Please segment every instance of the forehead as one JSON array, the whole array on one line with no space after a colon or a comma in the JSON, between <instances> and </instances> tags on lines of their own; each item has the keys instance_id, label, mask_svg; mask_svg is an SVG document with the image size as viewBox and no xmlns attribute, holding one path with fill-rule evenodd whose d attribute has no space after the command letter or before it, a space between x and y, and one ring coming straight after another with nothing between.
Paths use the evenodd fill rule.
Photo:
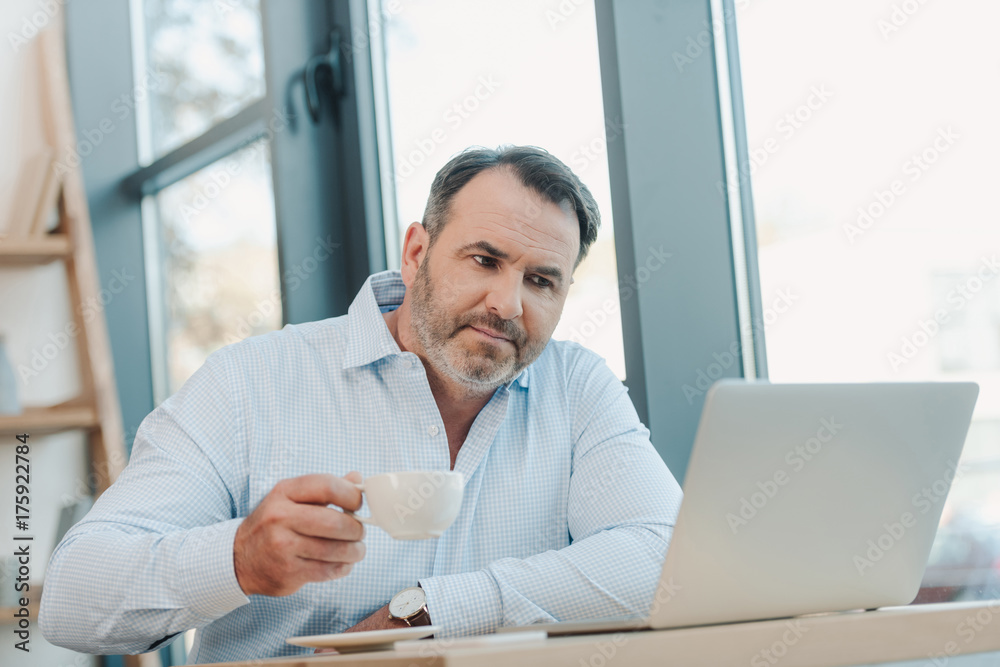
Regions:
<instances>
[{"instance_id":1,"label":"forehead","mask_svg":"<svg viewBox=\"0 0 1000 667\"><path fill-rule=\"evenodd\" d=\"M523 185L516 175L503 168L483 171L471 179L454 197L449 208L449 215L441 235L457 245L486 239L509 253L543 255L549 260L568 264L568 269L572 269L579 249L579 221L568 200L559 206L539 193Z\"/></svg>"}]
</instances>

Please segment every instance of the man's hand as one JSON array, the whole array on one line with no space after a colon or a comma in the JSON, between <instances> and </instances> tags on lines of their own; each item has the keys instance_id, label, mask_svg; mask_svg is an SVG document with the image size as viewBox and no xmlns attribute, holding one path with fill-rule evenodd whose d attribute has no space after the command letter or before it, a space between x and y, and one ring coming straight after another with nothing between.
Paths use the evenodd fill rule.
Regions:
<instances>
[{"instance_id":1,"label":"man's hand","mask_svg":"<svg viewBox=\"0 0 1000 667\"><path fill-rule=\"evenodd\" d=\"M349 573L354 563L359 562L365 556L364 526L352 516L326 506L332 504L351 511L359 510L362 500L361 492L354 484L363 481L359 473L352 472L342 478L327 474L312 474L280 481L238 528L234 542L234 565L237 579L245 595L260 594L274 596L290 595L306 583L324 581L343 577Z\"/></svg>"}]
</instances>

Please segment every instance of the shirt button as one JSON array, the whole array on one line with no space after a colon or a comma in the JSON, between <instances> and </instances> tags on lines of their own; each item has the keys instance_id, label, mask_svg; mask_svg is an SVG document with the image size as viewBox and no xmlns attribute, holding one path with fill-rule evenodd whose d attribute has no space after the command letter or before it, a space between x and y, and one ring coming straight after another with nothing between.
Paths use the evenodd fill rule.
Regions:
<instances>
[{"instance_id":1,"label":"shirt button","mask_svg":"<svg viewBox=\"0 0 1000 667\"><path fill-rule=\"evenodd\" d=\"M413 361L409 358L404 357L403 361L402 362L404 368L409 369L413 367Z\"/></svg>"},{"instance_id":2,"label":"shirt button","mask_svg":"<svg viewBox=\"0 0 1000 667\"><path fill-rule=\"evenodd\" d=\"M439 429L436 425L432 425L428 427L427 431L428 435L433 437L437 435L439 431Z\"/></svg>"}]
</instances>

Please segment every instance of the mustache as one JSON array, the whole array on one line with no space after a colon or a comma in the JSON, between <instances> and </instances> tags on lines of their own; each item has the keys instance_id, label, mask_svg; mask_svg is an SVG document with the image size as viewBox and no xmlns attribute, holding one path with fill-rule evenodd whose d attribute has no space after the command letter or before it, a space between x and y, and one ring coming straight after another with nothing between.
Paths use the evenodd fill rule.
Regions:
<instances>
[{"instance_id":1,"label":"mustache","mask_svg":"<svg viewBox=\"0 0 1000 667\"><path fill-rule=\"evenodd\" d=\"M497 315L490 313L486 313L481 315L468 317L457 327L450 337L457 335L459 331L468 326L474 326L489 329L494 331L509 339L519 348L523 345L526 335L516 324L509 320L505 320Z\"/></svg>"}]
</instances>

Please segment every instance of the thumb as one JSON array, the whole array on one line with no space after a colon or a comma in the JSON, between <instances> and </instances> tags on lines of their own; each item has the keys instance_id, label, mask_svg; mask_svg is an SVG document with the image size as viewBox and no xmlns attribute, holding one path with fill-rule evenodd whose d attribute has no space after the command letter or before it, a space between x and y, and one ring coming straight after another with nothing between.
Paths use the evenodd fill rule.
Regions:
<instances>
[{"instance_id":1,"label":"thumb","mask_svg":"<svg viewBox=\"0 0 1000 667\"><path fill-rule=\"evenodd\" d=\"M362 476L359 472L355 471L351 471L344 476L344 479L356 484L360 484L363 480Z\"/></svg>"}]
</instances>

